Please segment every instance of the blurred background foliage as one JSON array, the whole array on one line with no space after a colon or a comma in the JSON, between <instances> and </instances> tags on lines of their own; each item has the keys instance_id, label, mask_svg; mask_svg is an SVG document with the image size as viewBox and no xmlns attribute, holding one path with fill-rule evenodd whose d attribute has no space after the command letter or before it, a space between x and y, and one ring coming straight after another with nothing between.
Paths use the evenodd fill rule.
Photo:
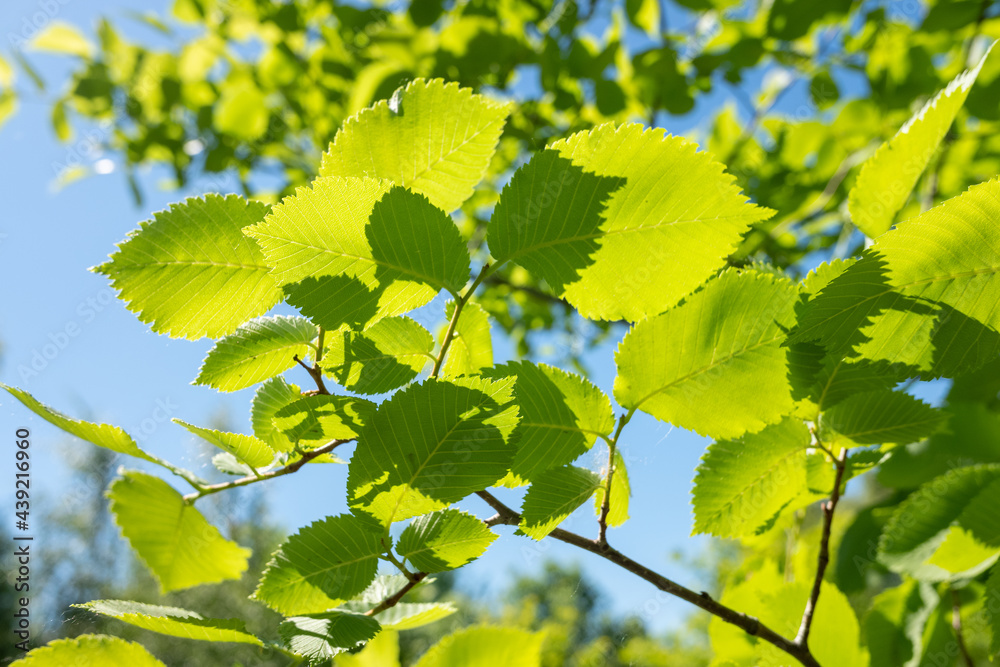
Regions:
<instances>
[{"instance_id":1,"label":"blurred background foliage","mask_svg":"<svg viewBox=\"0 0 1000 667\"><path fill-rule=\"evenodd\" d=\"M143 198L136 172L167 165L173 179L163 187L194 193L219 189L233 175L246 195L272 202L309 182L342 121L414 77L440 77L516 102L486 183L456 216L478 258L485 261L484 226L498 191L529 152L576 131L609 121L637 120L691 136L727 166L749 198L778 212L755 227L729 261L736 266L762 259L798 276L824 258L853 256L865 242L847 215L846 195L862 162L934 94L1000 37L1000 3L987 0L876 1L817 0L423 0L363 3L338 0L175 0L165 12L104 19L95 27L54 22L11 40L0 58L0 124L26 99L44 99L57 137L68 143L87 137L87 155L62 169L62 183L104 171L105 156L113 157L138 203ZM520 579L499 602L471 598L444 575L422 595L460 601L460 612L443 622L401 635L404 665L453 627L491 620L546 631L545 665L708 665L710 623L702 615L667 636L650 636L640 618L613 618L605 614L598 588L571 567L551 565L540 578ZM994 364L954 383L945 401L954 414L951 429L896 454L839 515L832 577L858 608L873 608L861 621L870 639L885 631L884 619L904 625L907 591L872 556L888 507L949 466L1000 461L1000 366ZM243 581L159 597L110 524L102 493L115 467L99 449L75 461L82 496L49 512L63 549L43 576L61 582L45 605L61 614L71 603L110 597L162 602L220 616L244 616L251 631L266 633L269 612L245 599L264 563L255 561ZM900 217L905 218L1000 172L1000 56L988 59L963 109ZM558 349L557 362L578 364L586 349L614 334L617 323L586 323L523 270L513 266L493 276L480 300L527 357ZM755 540L717 543L695 563L718 592L724 584L748 584L768 561L779 563L775 577L812 567L819 515L815 507L787 517ZM105 630L141 641L168 664L225 664L282 664L283 657L187 644L69 611L45 638ZM212 509L234 539L261 554L269 554L285 530L268 519L264 501L240 496L233 506ZM921 640L927 655L941 655L950 640L952 612L973 615L980 598L975 580L959 592L936 588ZM57 52L73 61L69 81L43 81L31 62L42 52ZM879 654L873 649L872 664L902 664L913 656ZM136 20L157 36L136 42L126 37ZM969 654L985 661L984 640L969 632Z\"/></svg>"}]
</instances>

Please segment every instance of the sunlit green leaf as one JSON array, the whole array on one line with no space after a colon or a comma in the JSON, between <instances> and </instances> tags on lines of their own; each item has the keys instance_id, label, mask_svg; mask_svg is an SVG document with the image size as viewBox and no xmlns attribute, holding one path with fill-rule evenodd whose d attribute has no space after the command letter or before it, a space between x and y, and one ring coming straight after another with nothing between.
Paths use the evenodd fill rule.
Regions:
<instances>
[{"instance_id":1,"label":"sunlit green leaf","mask_svg":"<svg viewBox=\"0 0 1000 667\"><path fill-rule=\"evenodd\" d=\"M324 372L332 376L346 389L363 394L379 394L393 390L413 380L432 359L434 340L430 333L415 321L405 317L391 317L380 320L361 332L346 331L333 333L321 363Z\"/></svg>"},{"instance_id":2,"label":"sunlit green leaf","mask_svg":"<svg viewBox=\"0 0 1000 667\"><path fill-rule=\"evenodd\" d=\"M214 642L231 642L263 645L259 639L246 631L243 621L238 619L206 618L195 612L174 607L159 606L130 601L116 600L97 600L75 606L151 631L175 637Z\"/></svg>"},{"instance_id":3,"label":"sunlit green leaf","mask_svg":"<svg viewBox=\"0 0 1000 667\"><path fill-rule=\"evenodd\" d=\"M342 652L356 648L375 636L380 631L380 625L374 618L361 614L343 611L332 611L324 613L306 616L295 616L284 619L279 629L283 642L291 651L308 659L311 664L319 664Z\"/></svg>"},{"instance_id":4,"label":"sunlit green leaf","mask_svg":"<svg viewBox=\"0 0 1000 667\"><path fill-rule=\"evenodd\" d=\"M397 552L418 570L425 572L439 572L460 567L481 556L497 536L478 518L457 510L449 509L416 518L401 534L397 546Z\"/></svg>"},{"instance_id":5,"label":"sunlit green leaf","mask_svg":"<svg viewBox=\"0 0 1000 667\"><path fill-rule=\"evenodd\" d=\"M414 667L493 667L497 665L507 665L511 667L541 667L541 648L544 635L540 633L531 633L520 629L482 626L474 626L456 632L446 636L433 646L420 659Z\"/></svg>"},{"instance_id":6,"label":"sunlit green leaf","mask_svg":"<svg viewBox=\"0 0 1000 667\"><path fill-rule=\"evenodd\" d=\"M127 664L131 667L166 667L139 644L114 637L103 635L84 635L70 639L58 639L31 651L20 660L13 663L21 667L65 667L69 665L87 665L91 667L116 667Z\"/></svg>"},{"instance_id":7,"label":"sunlit green leaf","mask_svg":"<svg viewBox=\"0 0 1000 667\"><path fill-rule=\"evenodd\" d=\"M493 365L493 351L488 314L477 303L471 302L465 305L457 322L447 356L440 370L440 377L451 377L472 374L483 368ZM446 303L445 318L450 322L454 312L454 301Z\"/></svg>"},{"instance_id":8,"label":"sunlit green leaf","mask_svg":"<svg viewBox=\"0 0 1000 667\"><path fill-rule=\"evenodd\" d=\"M573 466L561 466L539 474L528 489L522 506L520 530L533 539L540 540L546 536L574 511L586 502L595 493L601 482L600 476L588 470Z\"/></svg>"},{"instance_id":9,"label":"sunlit green leaf","mask_svg":"<svg viewBox=\"0 0 1000 667\"><path fill-rule=\"evenodd\" d=\"M276 453L265 442L254 437L243 434L223 432L216 430L198 427L175 418L171 420L199 437L233 455L246 464L255 468L265 467L273 462Z\"/></svg>"}]
</instances>

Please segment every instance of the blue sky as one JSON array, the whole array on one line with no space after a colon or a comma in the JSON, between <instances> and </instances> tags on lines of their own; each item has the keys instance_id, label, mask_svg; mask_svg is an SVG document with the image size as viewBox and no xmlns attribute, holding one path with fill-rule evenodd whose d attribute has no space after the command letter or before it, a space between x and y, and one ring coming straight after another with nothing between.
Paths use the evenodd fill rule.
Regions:
<instances>
[{"instance_id":1,"label":"blue sky","mask_svg":"<svg viewBox=\"0 0 1000 667\"><path fill-rule=\"evenodd\" d=\"M91 154L88 138L106 130L98 127L80 128L72 142L60 145L50 129L49 110L68 69L58 57L37 55L33 59L54 88L39 94L22 78L17 87L26 93L19 112L0 132L0 235L2 381L26 389L42 401L70 415L121 426L155 454L187 467L198 468L208 465L208 450L168 418L206 425L215 415L226 414L236 430L249 431L249 405L253 389L227 394L190 384L212 342L174 340L154 334L117 300L106 279L85 270L101 262L138 222L186 194L159 191L157 184L168 175L152 172L140 175L147 198L140 209L134 205L120 170L78 181L57 192L52 186L60 167L78 156L85 164L120 165L119 156ZM632 518L624 527L612 530L609 538L617 548L639 561L698 590L704 584L670 558L676 549L695 556L705 545L704 539L690 537L689 491L696 466L707 440L639 414L629 425L622 442L633 490ZM462 570L461 580L471 591L487 593L499 589L514 572L535 571L546 558L578 562L601 586L617 613L639 612L654 629L674 625L689 608L614 566L559 542L533 543L502 528L503 538L493 545L485 557ZM303 472L253 488L266 495L275 516L290 530L324 516L345 511L346 466L308 466ZM32 431L33 493L51 503L70 495L61 445L73 441L5 395L0 396L0 419L7 434L23 426ZM98 14L122 17L124 10L147 10L151 4L133 0L104 0L99 3L68 0L5 0L0 6L0 30L7 50L12 35L21 35L34 16L47 15L92 30ZM594 382L610 395L615 372L613 357L616 339L589 356ZM668 130L691 135L705 111L732 98L724 88L705 99L691 115L668 121ZM570 518L565 528L590 535L595 534L595 521L589 508ZM438 300L420 313L426 325L440 320L443 301ZM484 518L492 512L475 498L460 505ZM806 103L803 86L782 103L791 109ZM498 362L510 357L510 346L499 337L495 341ZM309 382L303 371L294 368L286 377L302 385ZM581 462L599 470L599 447ZM0 499L4 508L13 507L9 488L5 485ZM45 554L44 526L38 526L40 554ZM517 493L498 492L517 506ZM747 86L758 86L764 74L756 73ZM186 483L172 477L175 487L186 492ZM149 31L136 26L134 37L146 36ZM73 447L92 446L77 440Z\"/></svg>"}]
</instances>

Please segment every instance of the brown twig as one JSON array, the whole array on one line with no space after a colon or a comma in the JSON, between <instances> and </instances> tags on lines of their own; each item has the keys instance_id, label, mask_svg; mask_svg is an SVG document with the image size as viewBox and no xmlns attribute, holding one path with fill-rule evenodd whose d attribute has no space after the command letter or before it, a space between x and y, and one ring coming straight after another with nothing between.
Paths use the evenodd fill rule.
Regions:
<instances>
[{"instance_id":1,"label":"brown twig","mask_svg":"<svg viewBox=\"0 0 1000 667\"><path fill-rule=\"evenodd\" d=\"M404 596L424 579L429 575L425 572L417 572L412 575L407 583L398 591L394 594L386 598L380 603L365 613L366 616L373 616L394 606L399 603Z\"/></svg>"},{"instance_id":2,"label":"brown twig","mask_svg":"<svg viewBox=\"0 0 1000 667\"><path fill-rule=\"evenodd\" d=\"M706 593L697 593L649 569L609 546L568 531L557 528L548 536L597 555L640 577L665 592L688 602L743 630L747 633L771 644L793 657L806 667L821 667L805 644L797 644L773 631L755 618L729 608L714 599ZM476 494L496 511L498 515L487 520L492 525L519 525L521 516L487 491L481 491Z\"/></svg>"},{"instance_id":3,"label":"brown twig","mask_svg":"<svg viewBox=\"0 0 1000 667\"><path fill-rule=\"evenodd\" d=\"M804 611L798 633L794 641L798 645L807 647L808 639L821 590L823 578L830 559L829 554L829 546L833 516L841 495L840 491L846 467L846 448L842 448L839 455L835 460L836 470L833 488L829 500L824 502L822 506L823 516L823 524L817 563L817 570L812 590Z\"/></svg>"},{"instance_id":4,"label":"brown twig","mask_svg":"<svg viewBox=\"0 0 1000 667\"><path fill-rule=\"evenodd\" d=\"M281 468L256 475L243 477L233 481L204 486L197 491L184 496L185 502L191 503L205 496L229 489L243 486L290 474L297 471L308 462L332 451L337 447L353 440L334 440L320 447L303 453L300 458Z\"/></svg>"},{"instance_id":5,"label":"brown twig","mask_svg":"<svg viewBox=\"0 0 1000 667\"><path fill-rule=\"evenodd\" d=\"M453 314L441 343L441 347L433 367L430 377L434 378L438 376L448 350L453 339L458 320L464 307L480 284L482 283L491 272L488 262L482 268L479 275L469 288L465 292L462 296L455 295L455 305Z\"/></svg>"}]
</instances>

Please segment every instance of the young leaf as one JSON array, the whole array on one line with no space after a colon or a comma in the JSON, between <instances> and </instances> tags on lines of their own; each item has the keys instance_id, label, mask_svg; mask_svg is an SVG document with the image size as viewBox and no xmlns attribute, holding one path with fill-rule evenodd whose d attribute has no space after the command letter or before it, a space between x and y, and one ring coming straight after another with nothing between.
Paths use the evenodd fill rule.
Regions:
<instances>
[{"instance_id":1,"label":"young leaf","mask_svg":"<svg viewBox=\"0 0 1000 667\"><path fill-rule=\"evenodd\" d=\"M302 398L303 394L298 386L287 382L281 377L276 377L265 382L257 389L251 404L251 424L256 437L268 443L276 452L287 452L293 449L295 444L276 427L273 421L274 416L284 407Z\"/></svg>"},{"instance_id":2,"label":"young leaf","mask_svg":"<svg viewBox=\"0 0 1000 667\"><path fill-rule=\"evenodd\" d=\"M440 377L453 377L472 374L483 368L493 366L493 353L488 314L477 303L469 302L464 307L460 315L445 361L440 370ZM454 312L454 300L446 304L446 320L450 322Z\"/></svg>"},{"instance_id":3,"label":"young leaf","mask_svg":"<svg viewBox=\"0 0 1000 667\"><path fill-rule=\"evenodd\" d=\"M41 647L32 650L15 663L20 667L66 667L70 665L90 665L104 667L119 665L129 665L129 667L165 667L164 663L160 662L140 644L105 635L81 635L75 638L55 640Z\"/></svg>"},{"instance_id":4,"label":"young leaf","mask_svg":"<svg viewBox=\"0 0 1000 667\"><path fill-rule=\"evenodd\" d=\"M277 316L260 318L241 325L236 331L217 342L205 359L194 384L210 386L220 391L228 392L246 388L280 374L295 365L294 357L304 359L311 349L310 344L318 335L318 328L305 318Z\"/></svg>"},{"instance_id":5,"label":"young leaf","mask_svg":"<svg viewBox=\"0 0 1000 667\"><path fill-rule=\"evenodd\" d=\"M342 652L357 648L376 635L380 629L380 625L374 618L361 614L343 611L331 611L326 613L286 618L279 627L279 632L285 645L293 652L306 658L313 664L319 664Z\"/></svg>"},{"instance_id":6,"label":"young leaf","mask_svg":"<svg viewBox=\"0 0 1000 667\"><path fill-rule=\"evenodd\" d=\"M293 535L275 552L264 573L253 597L284 615L320 613L333 608L365 590L375 577L379 557L385 550L382 544L382 533L373 529L370 522L352 515L329 516L301 529Z\"/></svg>"},{"instance_id":7,"label":"young leaf","mask_svg":"<svg viewBox=\"0 0 1000 667\"><path fill-rule=\"evenodd\" d=\"M416 518L401 534L397 546L397 553L419 570L425 572L440 572L460 567L481 556L497 536L478 518L457 510L449 509Z\"/></svg>"},{"instance_id":8,"label":"young leaf","mask_svg":"<svg viewBox=\"0 0 1000 667\"><path fill-rule=\"evenodd\" d=\"M994 233L995 221L1000 215L1000 181L993 180L970 188L967 192L901 224L879 237L863 258L829 283L803 309L792 341L819 340L832 354L902 365L909 374L927 378L964 372L995 358L1000 350L1000 311L994 307L1000 287L1000 237Z\"/></svg>"},{"instance_id":9,"label":"young leaf","mask_svg":"<svg viewBox=\"0 0 1000 667\"><path fill-rule=\"evenodd\" d=\"M512 260L548 283L558 297L565 298L587 318L636 321L665 311L713 275L725 262L751 224L769 218L771 211L747 203L729 174L693 143L633 124L617 127L607 124L554 143L518 170L503 190L488 226L488 244L497 264Z\"/></svg>"},{"instance_id":10,"label":"young leaf","mask_svg":"<svg viewBox=\"0 0 1000 667\"><path fill-rule=\"evenodd\" d=\"M729 269L677 307L657 317L636 324L619 347L616 356L618 372L613 391L618 403L629 410L641 409L657 418L714 438L734 438L776 422L793 408L785 348L781 347L788 329L794 324L794 307L799 291L791 282L752 270L739 272Z\"/></svg>"},{"instance_id":11,"label":"young leaf","mask_svg":"<svg viewBox=\"0 0 1000 667\"><path fill-rule=\"evenodd\" d=\"M536 540L540 540L553 531L558 525L591 497L601 484L601 477L588 470L573 466L564 466L549 470L539 475L529 488L524 498L520 528L521 532Z\"/></svg>"},{"instance_id":12,"label":"young leaf","mask_svg":"<svg viewBox=\"0 0 1000 667\"><path fill-rule=\"evenodd\" d=\"M282 200L261 223L246 231L260 243L269 265L273 267L272 278L287 291L289 302L318 325L333 332L345 325L357 330L381 318L401 314L425 304L443 289L456 294L469 278L469 253L465 242L449 217L429 203L425 198L383 180L326 177Z\"/></svg>"},{"instance_id":13,"label":"young leaf","mask_svg":"<svg viewBox=\"0 0 1000 667\"><path fill-rule=\"evenodd\" d=\"M366 424L372 420L376 407L372 402L356 397L330 395L313 395L301 397L277 410L272 417L274 425L290 443L297 444L306 450L321 446L333 440L350 440L356 438Z\"/></svg>"},{"instance_id":14,"label":"young leaf","mask_svg":"<svg viewBox=\"0 0 1000 667\"><path fill-rule=\"evenodd\" d=\"M983 489L1000 478L1000 464L970 466L951 470L921 487L898 506L885 527L879 541L878 559L893 571L907 573L920 579L932 581L948 578L950 573L926 563L946 538L950 527Z\"/></svg>"},{"instance_id":15,"label":"young leaf","mask_svg":"<svg viewBox=\"0 0 1000 667\"><path fill-rule=\"evenodd\" d=\"M823 413L821 419L821 438L830 445L849 446L853 443L861 445L884 444L905 444L925 438L938 430L945 422L945 414L920 400L902 392L883 390L853 395Z\"/></svg>"},{"instance_id":16,"label":"young leaf","mask_svg":"<svg viewBox=\"0 0 1000 667\"><path fill-rule=\"evenodd\" d=\"M346 389L361 394L379 394L391 391L413 380L433 357L434 340L430 333L418 323L406 317L391 317L380 320L362 332L343 331L333 334L322 360L321 365L325 373L332 376Z\"/></svg>"},{"instance_id":17,"label":"young leaf","mask_svg":"<svg viewBox=\"0 0 1000 667\"><path fill-rule=\"evenodd\" d=\"M154 215L154 220L144 222L121 244L109 261L93 269L109 278L128 308L156 332L193 340L206 336L216 338L231 333L242 323L265 312L281 300L281 292L274 284L260 248L241 231L263 220L269 208L264 204L234 196L207 195L202 198L190 198Z\"/></svg>"},{"instance_id":18,"label":"young leaf","mask_svg":"<svg viewBox=\"0 0 1000 667\"><path fill-rule=\"evenodd\" d=\"M881 146L869 160L864 163L850 192L848 202L852 222L871 239L888 231L896 215L906 202L919 178L931 160L955 119L990 52L992 46L975 67L960 74L902 126L896 135Z\"/></svg>"},{"instance_id":19,"label":"young leaf","mask_svg":"<svg viewBox=\"0 0 1000 667\"><path fill-rule=\"evenodd\" d=\"M630 485L625 462L620 449L616 449L613 466L614 471L611 482L611 492L609 510L606 520L608 527L618 527L624 524L629 517L630 491ZM595 514L600 517L602 511L607 482L605 477L601 482L594 495Z\"/></svg>"},{"instance_id":20,"label":"young leaf","mask_svg":"<svg viewBox=\"0 0 1000 667\"><path fill-rule=\"evenodd\" d=\"M544 637L543 633L531 633L520 629L482 626L475 626L463 629L446 636L424 654L414 667L494 667L500 665L508 665L512 667L541 667L541 646Z\"/></svg>"},{"instance_id":21,"label":"young leaf","mask_svg":"<svg viewBox=\"0 0 1000 667\"><path fill-rule=\"evenodd\" d=\"M351 460L347 485L349 506L370 514L387 524L441 509L475 491L487 488L503 477L509 468L514 449L510 437L518 419L512 393L513 380L494 381L473 377L447 381L431 379L400 391L380 406L375 416L360 433L358 448Z\"/></svg>"},{"instance_id":22,"label":"young leaf","mask_svg":"<svg viewBox=\"0 0 1000 667\"><path fill-rule=\"evenodd\" d=\"M174 418L173 422L178 424L190 432L231 454L244 463L255 468L261 468L273 463L276 453L265 442L254 437L243 434L223 432L195 426Z\"/></svg>"},{"instance_id":23,"label":"young leaf","mask_svg":"<svg viewBox=\"0 0 1000 667\"><path fill-rule=\"evenodd\" d=\"M133 439L119 427L106 424L96 424L68 417L39 402L26 391L0 383L0 387L4 389L37 415L68 433L98 446L120 453L155 462L155 459L139 448Z\"/></svg>"},{"instance_id":24,"label":"young leaf","mask_svg":"<svg viewBox=\"0 0 1000 667\"><path fill-rule=\"evenodd\" d=\"M694 534L706 533L722 537L739 537L753 535L787 505L806 491L806 451L810 443L810 432L800 420L787 418L782 422L736 440L716 442L710 445L697 470L692 496L694 515Z\"/></svg>"},{"instance_id":25,"label":"young leaf","mask_svg":"<svg viewBox=\"0 0 1000 667\"><path fill-rule=\"evenodd\" d=\"M609 435L614 427L614 417L610 401L602 391L587 380L554 367L525 361L508 363L487 372L490 377L515 377L514 393L520 408L521 419L515 432L517 447L511 466L511 485L524 485L546 470L571 463L592 446L598 437Z\"/></svg>"},{"instance_id":26,"label":"young leaf","mask_svg":"<svg viewBox=\"0 0 1000 667\"><path fill-rule=\"evenodd\" d=\"M391 100L379 102L346 121L323 158L320 172L321 176L366 177L386 179L425 196L437 207L447 212L456 211L473 193L474 187L484 176L494 153L511 106L472 93L471 89L437 79L428 81L417 79L397 91Z\"/></svg>"},{"instance_id":27,"label":"young leaf","mask_svg":"<svg viewBox=\"0 0 1000 667\"><path fill-rule=\"evenodd\" d=\"M162 593L203 584L240 578L247 567L250 551L223 537L192 504L186 502L181 495L161 479L138 471L127 471L109 487L108 494L115 520L139 557L158 581Z\"/></svg>"},{"instance_id":28,"label":"young leaf","mask_svg":"<svg viewBox=\"0 0 1000 667\"><path fill-rule=\"evenodd\" d=\"M82 604L72 605L101 615L117 619L143 629L174 637L215 642L230 642L263 645L257 637L247 632L243 621L238 619L206 618L195 612L174 607L159 606L130 601L116 600L97 600Z\"/></svg>"}]
</instances>

